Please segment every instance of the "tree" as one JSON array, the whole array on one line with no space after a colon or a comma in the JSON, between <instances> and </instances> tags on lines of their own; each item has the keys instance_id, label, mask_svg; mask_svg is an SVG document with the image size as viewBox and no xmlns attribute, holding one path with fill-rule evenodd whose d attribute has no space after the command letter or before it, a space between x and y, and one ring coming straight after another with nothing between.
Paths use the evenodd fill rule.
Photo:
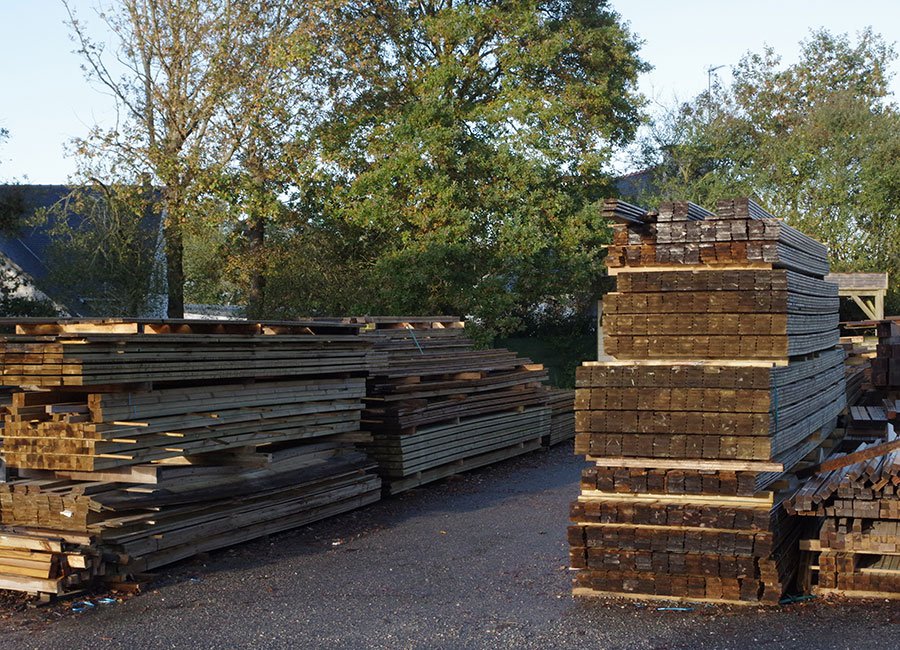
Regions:
<instances>
[{"instance_id":1,"label":"tree","mask_svg":"<svg viewBox=\"0 0 900 650\"><path fill-rule=\"evenodd\" d=\"M296 231L316 232L318 250L341 251L330 273L345 276L344 284L360 283L358 291L341 291L334 302L322 305L315 294L293 298L297 310L317 302L325 310L472 314L497 330L512 330L548 296L590 291L602 268L603 246L609 234L596 215L595 202L612 193L607 170L612 150L631 139L638 124L642 100L636 91L637 75L647 67L637 56L638 45L605 2L561 1L349 0L337 3L329 17L327 118L315 129L316 159L322 162L314 175L293 179L303 195Z\"/></svg>"},{"instance_id":2,"label":"tree","mask_svg":"<svg viewBox=\"0 0 900 650\"><path fill-rule=\"evenodd\" d=\"M716 199L753 195L777 216L830 244L834 270L889 270L900 266L900 113L888 90L889 67L896 54L870 29L860 34L856 41L821 30L813 32L802 45L799 63L785 67L771 48L760 54L747 54L734 69L733 82L671 110L652 126L644 163L656 169L655 186L647 203L673 198L689 199L714 209Z\"/></svg>"},{"instance_id":3,"label":"tree","mask_svg":"<svg viewBox=\"0 0 900 650\"><path fill-rule=\"evenodd\" d=\"M71 23L90 74L112 91L125 117L124 128L96 132L81 142L79 153L99 159L117 159L117 183L127 182L127 173L149 172L161 189L164 208L169 317L182 316L185 280L184 254L185 238L194 221L209 221L202 212L212 204L212 215L225 218L243 245L233 247L227 261L234 275L244 275L249 314L263 315L266 260L264 245L266 223L277 221L284 208L280 197L285 191L285 150L304 126L313 85L308 81L320 64L315 54L319 31L327 22L320 19L320 3L293 3L286 0L188 0L125 0L117 9L100 14L118 41L118 57L126 64L126 72L117 78L105 65L102 47L90 40L74 16ZM200 231L213 224L205 223L194 229Z\"/></svg>"},{"instance_id":4,"label":"tree","mask_svg":"<svg viewBox=\"0 0 900 650\"><path fill-rule=\"evenodd\" d=\"M117 184L139 184L144 174L149 174L153 183L160 187L165 221L164 233L169 317L183 317L184 295L183 241L185 224L195 216L199 196L205 188L200 181L209 168L226 164L236 147L215 147L212 140L222 100L240 80L239 44L243 4L223 0L123 0L98 13L116 40L116 57L125 70L120 74L108 66L103 44L91 39L68 5L70 23L88 74L113 94L120 111L120 124L110 129L95 128L89 137L78 141L77 153L87 159L114 160L109 166Z\"/></svg>"},{"instance_id":5,"label":"tree","mask_svg":"<svg viewBox=\"0 0 900 650\"><path fill-rule=\"evenodd\" d=\"M26 209L22 195L15 186L6 186L0 194L0 235L8 235L17 232L21 225L21 217ZM7 129L0 128L0 144L8 139L9 133Z\"/></svg>"},{"instance_id":6,"label":"tree","mask_svg":"<svg viewBox=\"0 0 900 650\"><path fill-rule=\"evenodd\" d=\"M325 26L317 3L295 3L284 0L257 1L241 0L242 5L237 12L243 21L235 57L242 62L240 82L231 85L220 106L221 113L216 130L219 147L235 151L230 163L221 167L211 187L215 196L230 208L228 223L233 234L226 258L229 272L243 288L249 317L260 318L273 309L266 301L266 281L272 270L272 257L266 241L267 231L282 227L288 213L281 197L289 191L288 168L305 172L312 167L305 136L320 119L321 88L314 81L320 73L319 36Z\"/></svg>"}]
</instances>

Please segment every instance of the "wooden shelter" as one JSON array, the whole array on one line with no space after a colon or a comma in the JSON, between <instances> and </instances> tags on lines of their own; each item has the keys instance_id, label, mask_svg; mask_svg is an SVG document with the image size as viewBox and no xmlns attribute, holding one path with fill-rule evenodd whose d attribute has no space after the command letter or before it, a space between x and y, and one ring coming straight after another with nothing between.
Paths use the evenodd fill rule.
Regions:
<instances>
[{"instance_id":1,"label":"wooden shelter","mask_svg":"<svg viewBox=\"0 0 900 650\"><path fill-rule=\"evenodd\" d=\"M837 284L840 297L850 297L871 320L884 320L884 301L888 285L888 273L829 273L824 280Z\"/></svg>"}]
</instances>

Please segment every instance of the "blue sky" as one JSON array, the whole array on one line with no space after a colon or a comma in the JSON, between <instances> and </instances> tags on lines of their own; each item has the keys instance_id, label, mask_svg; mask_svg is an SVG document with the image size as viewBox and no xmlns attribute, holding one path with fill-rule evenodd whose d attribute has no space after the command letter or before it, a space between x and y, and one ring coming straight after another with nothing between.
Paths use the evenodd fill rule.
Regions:
<instances>
[{"instance_id":1,"label":"blue sky","mask_svg":"<svg viewBox=\"0 0 900 650\"><path fill-rule=\"evenodd\" d=\"M612 5L644 43L641 56L655 67L641 79L641 90L652 100L670 104L674 98L687 99L706 88L708 67L735 64L746 51L760 51L765 44L771 45L789 63L797 59L799 41L807 37L811 28L825 27L833 32L854 34L870 25L890 43L900 43L900 1L863 0L853 3L842 0L799 1L795 0L714 1L710 0L612 0ZM63 183L76 168L73 159L65 157L65 144L73 137L85 135L93 124L110 125L116 120L111 99L85 80L65 24L67 13L59 0L0 0L0 89L0 127L10 130L10 140L0 145L0 181L16 180L33 183ZM97 25L88 0L71 0L82 19ZM730 76L727 66L717 72L724 83ZM894 94L900 94L900 81L893 79Z\"/></svg>"}]
</instances>

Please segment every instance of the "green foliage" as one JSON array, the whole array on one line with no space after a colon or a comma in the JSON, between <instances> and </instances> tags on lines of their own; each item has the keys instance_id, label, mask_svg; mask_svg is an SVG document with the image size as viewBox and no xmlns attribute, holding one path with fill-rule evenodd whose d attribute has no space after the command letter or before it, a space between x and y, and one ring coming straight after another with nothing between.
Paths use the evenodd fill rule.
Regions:
<instances>
[{"instance_id":1,"label":"green foliage","mask_svg":"<svg viewBox=\"0 0 900 650\"><path fill-rule=\"evenodd\" d=\"M643 164L656 167L655 190L644 199L651 204L663 199L688 199L714 209L716 199L753 195L774 214L830 245L834 271L893 270L900 264L900 115L888 92L888 67L895 58L892 48L871 31L862 32L856 41L821 30L814 32L802 45L799 63L784 67L771 48L760 54L747 54L735 68L730 87L715 86L711 97L705 93L667 113L652 128Z\"/></svg>"},{"instance_id":2,"label":"green foliage","mask_svg":"<svg viewBox=\"0 0 900 650\"><path fill-rule=\"evenodd\" d=\"M587 300L582 304L574 304L568 301L558 301L542 305L541 311L523 316L524 326L514 337L494 339L493 347L505 347L544 365L548 369L549 385L560 388L575 388L575 371L585 360L596 359L597 353L596 316Z\"/></svg>"},{"instance_id":3,"label":"green foliage","mask_svg":"<svg viewBox=\"0 0 900 650\"><path fill-rule=\"evenodd\" d=\"M109 187L98 184L93 187L78 187L61 201L37 215L37 221L48 224L51 241L47 251L48 274L45 281L59 300L73 304L83 301L89 313L100 316L140 316L146 313L163 289L157 260L159 215L152 214L157 207L157 198L153 190L145 187L125 185Z\"/></svg>"},{"instance_id":4,"label":"green foliage","mask_svg":"<svg viewBox=\"0 0 900 650\"><path fill-rule=\"evenodd\" d=\"M230 277L227 263L229 253L228 248L228 232L221 226L208 220L189 224L185 230L184 246L185 274L185 299L187 303L216 305L233 304L238 298L238 292Z\"/></svg>"},{"instance_id":5,"label":"green foliage","mask_svg":"<svg viewBox=\"0 0 900 650\"><path fill-rule=\"evenodd\" d=\"M298 311L469 314L492 332L512 332L522 326L522 317L553 295L589 293L600 274L608 229L597 216L596 202L613 193L606 170L613 147L630 140L637 125L642 101L635 90L637 76L646 66L637 58L637 44L604 2L400 2L368 0L340 2L328 21L333 35L326 55L332 75L328 80L327 115L310 136L320 166L293 179L301 192L293 206L301 208L286 235L301 240L311 275L321 272L337 277L277 298L290 301Z\"/></svg>"},{"instance_id":6,"label":"green foliage","mask_svg":"<svg viewBox=\"0 0 900 650\"><path fill-rule=\"evenodd\" d=\"M143 172L162 189L167 218L166 247L170 315L177 315L182 282L196 298L234 297L255 317L360 313L441 313L473 316L486 337L514 330L550 296L590 294L600 273L609 230L597 216L596 202L614 193L607 172L613 149L633 138L644 100L636 92L637 75L647 67L637 56L638 44L606 3L575 0L479 1L316 0L306 3L205 0L179 4L126 0L102 16L131 72L121 79L111 76L102 53L72 14L71 24L90 74L114 93L124 118L120 129L96 132L79 143L78 153L88 161L106 160L114 177L138 179ZM198 243L211 236L220 264Z\"/></svg>"},{"instance_id":7,"label":"green foliage","mask_svg":"<svg viewBox=\"0 0 900 650\"><path fill-rule=\"evenodd\" d=\"M318 33L325 26L317 20L325 6L320 3L294 3L278 0L260 3L243 0L235 4L235 18L241 22L231 56L240 63L241 75L228 83L220 105L216 125L218 149L233 152L226 161L207 171L208 190L220 203L218 212L220 228L231 233L226 246L220 249L227 255L227 271L233 286L239 290L249 316L259 318L282 310L278 303L268 298L270 276L274 273L273 259L284 236L288 213L282 198L289 190L290 170L304 174L311 166L305 136L320 119L319 103L322 90L311 82L318 74L323 62L317 54L322 46Z\"/></svg>"}]
</instances>

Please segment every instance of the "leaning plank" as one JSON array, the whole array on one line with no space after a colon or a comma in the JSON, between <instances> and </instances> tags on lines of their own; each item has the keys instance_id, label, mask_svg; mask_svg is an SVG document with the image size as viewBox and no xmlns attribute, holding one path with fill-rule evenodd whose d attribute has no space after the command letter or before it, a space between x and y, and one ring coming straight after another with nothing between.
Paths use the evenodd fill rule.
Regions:
<instances>
[{"instance_id":1,"label":"leaning plank","mask_svg":"<svg viewBox=\"0 0 900 650\"><path fill-rule=\"evenodd\" d=\"M863 461L877 458L895 450L900 449L900 439L897 439L844 455L833 459L829 459L802 471L802 476L808 476L814 474L822 474L837 469L850 466Z\"/></svg>"}]
</instances>

